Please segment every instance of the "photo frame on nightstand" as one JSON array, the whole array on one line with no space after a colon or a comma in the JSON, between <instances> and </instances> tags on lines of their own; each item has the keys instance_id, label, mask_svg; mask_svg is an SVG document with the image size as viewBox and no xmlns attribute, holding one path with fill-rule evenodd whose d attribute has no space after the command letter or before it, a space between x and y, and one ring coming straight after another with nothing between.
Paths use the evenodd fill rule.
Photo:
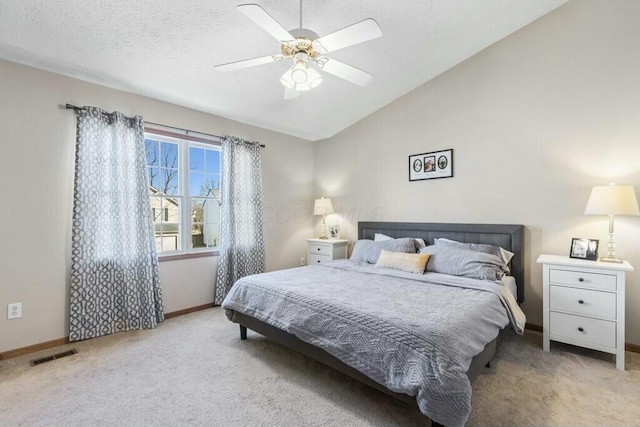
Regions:
<instances>
[{"instance_id":1,"label":"photo frame on nightstand","mask_svg":"<svg viewBox=\"0 0 640 427\"><path fill-rule=\"evenodd\" d=\"M340 239L340 229L338 225L329 225L328 228L328 236L330 240L336 240Z\"/></svg>"},{"instance_id":2,"label":"photo frame on nightstand","mask_svg":"<svg viewBox=\"0 0 640 427\"><path fill-rule=\"evenodd\" d=\"M597 261L598 257L598 252L599 240L595 239L577 238L572 238L572 240L569 257L571 258L587 260Z\"/></svg>"}]
</instances>

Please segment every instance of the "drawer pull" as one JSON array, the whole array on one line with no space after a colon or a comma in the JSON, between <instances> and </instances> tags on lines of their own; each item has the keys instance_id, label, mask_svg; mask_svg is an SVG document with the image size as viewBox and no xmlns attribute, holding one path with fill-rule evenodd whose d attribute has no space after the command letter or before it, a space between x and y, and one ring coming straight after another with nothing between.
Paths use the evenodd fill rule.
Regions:
<instances>
[{"instance_id":1,"label":"drawer pull","mask_svg":"<svg viewBox=\"0 0 640 427\"><path fill-rule=\"evenodd\" d=\"M320 263L322 261L318 260L317 263Z\"/></svg>"},{"instance_id":2,"label":"drawer pull","mask_svg":"<svg viewBox=\"0 0 640 427\"><path fill-rule=\"evenodd\" d=\"M582 327L578 327L578 331L583 332L584 332L584 328Z\"/></svg>"},{"instance_id":3,"label":"drawer pull","mask_svg":"<svg viewBox=\"0 0 640 427\"><path fill-rule=\"evenodd\" d=\"M322 249L318 248L317 247L317 251L320 251ZM582 279L581 280L582 282Z\"/></svg>"},{"instance_id":4,"label":"drawer pull","mask_svg":"<svg viewBox=\"0 0 640 427\"><path fill-rule=\"evenodd\" d=\"M580 304L584 304L584 302L582 299L577 302Z\"/></svg>"},{"instance_id":5,"label":"drawer pull","mask_svg":"<svg viewBox=\"0 0 640 427\"><path fill-rule=\"evenodd\" d=\"M581 277L577 280L580 282L584 282L584 278Z\"/></svg>"}]
</instances>

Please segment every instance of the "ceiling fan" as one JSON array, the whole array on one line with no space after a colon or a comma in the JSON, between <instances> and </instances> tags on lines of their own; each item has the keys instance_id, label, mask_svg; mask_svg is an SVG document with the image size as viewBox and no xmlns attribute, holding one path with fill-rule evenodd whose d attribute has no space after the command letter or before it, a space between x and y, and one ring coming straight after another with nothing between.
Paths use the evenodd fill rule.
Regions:
<instances>
[{"instance_id":1,"label":"ceiling fan","mask_svg":"<svg viewBox=\"0 0 640 427\"><path fill-rule=\"evenodd\" d=\"M293 99L298 97L301 91L308 91L318 86L322 81L322 77L317 70L321 70L360 86L366 86L373 79L373 75L354 67L323 55L325 54L382 36L382 31L376 21L369 18L319 38L315 32L302 27L302 0L300 0L300 28L287 31L258 4L245 4L237 6L237 9L281 43L281 53L252 59L217 65L215 69L222 72L233 71L254 66L287 60L292 60L293 64L283 75L280 80L285 87L284 99Z\"/></svg>"}]
</instances>

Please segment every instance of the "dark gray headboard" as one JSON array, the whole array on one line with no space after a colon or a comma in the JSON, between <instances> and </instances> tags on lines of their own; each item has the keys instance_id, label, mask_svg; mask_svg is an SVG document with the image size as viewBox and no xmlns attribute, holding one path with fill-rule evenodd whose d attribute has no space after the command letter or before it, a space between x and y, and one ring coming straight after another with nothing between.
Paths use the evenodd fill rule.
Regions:
<instances>
[{"instance_id":1,"label":"dark gray headboard","mask_svg":"<svg viewBox=\"0 0 640 427\"><path fill-rule=\"evenodd\" d=\"M524 299L524 225L484 224L427 223L373 222L358 222L358 239L373 239L375 233L382 233L395 238L409 237L422 238L429 244L433 244L434 238L446 238L462 242L491 244L502 247L516 254L511 261L511 275L515 277L518 293L518 302L522 303Z\"/></svg>"}]
</instances>

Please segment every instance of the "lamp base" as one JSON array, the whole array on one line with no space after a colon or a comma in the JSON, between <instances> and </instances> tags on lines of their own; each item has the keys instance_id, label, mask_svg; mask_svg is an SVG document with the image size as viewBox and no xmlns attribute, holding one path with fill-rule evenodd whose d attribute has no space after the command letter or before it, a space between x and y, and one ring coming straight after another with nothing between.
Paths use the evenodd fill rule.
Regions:
<instances>
[{"instance_id":1,"label":"lamp base","mask_svg":"<svg viewBox=\"0 0 640 427\"><path fill-rule=\"evenodd\" d=\"M318 238L318 239L327 240L328 238L327 232L327 228L323 217L323 221L321 227L321 234Z\"/></svg>"},{"instance_id":2,"label":"lamp base","mask_svg":"<svg viewBox=\"0 0 640 427\"><path fill-rule=\"evenodd\" d=\"M623 260L615 257L610 256L606 256L599 259L599 261L603 262L618 263L623 263Z\"/></svg>"}]
</instances>

